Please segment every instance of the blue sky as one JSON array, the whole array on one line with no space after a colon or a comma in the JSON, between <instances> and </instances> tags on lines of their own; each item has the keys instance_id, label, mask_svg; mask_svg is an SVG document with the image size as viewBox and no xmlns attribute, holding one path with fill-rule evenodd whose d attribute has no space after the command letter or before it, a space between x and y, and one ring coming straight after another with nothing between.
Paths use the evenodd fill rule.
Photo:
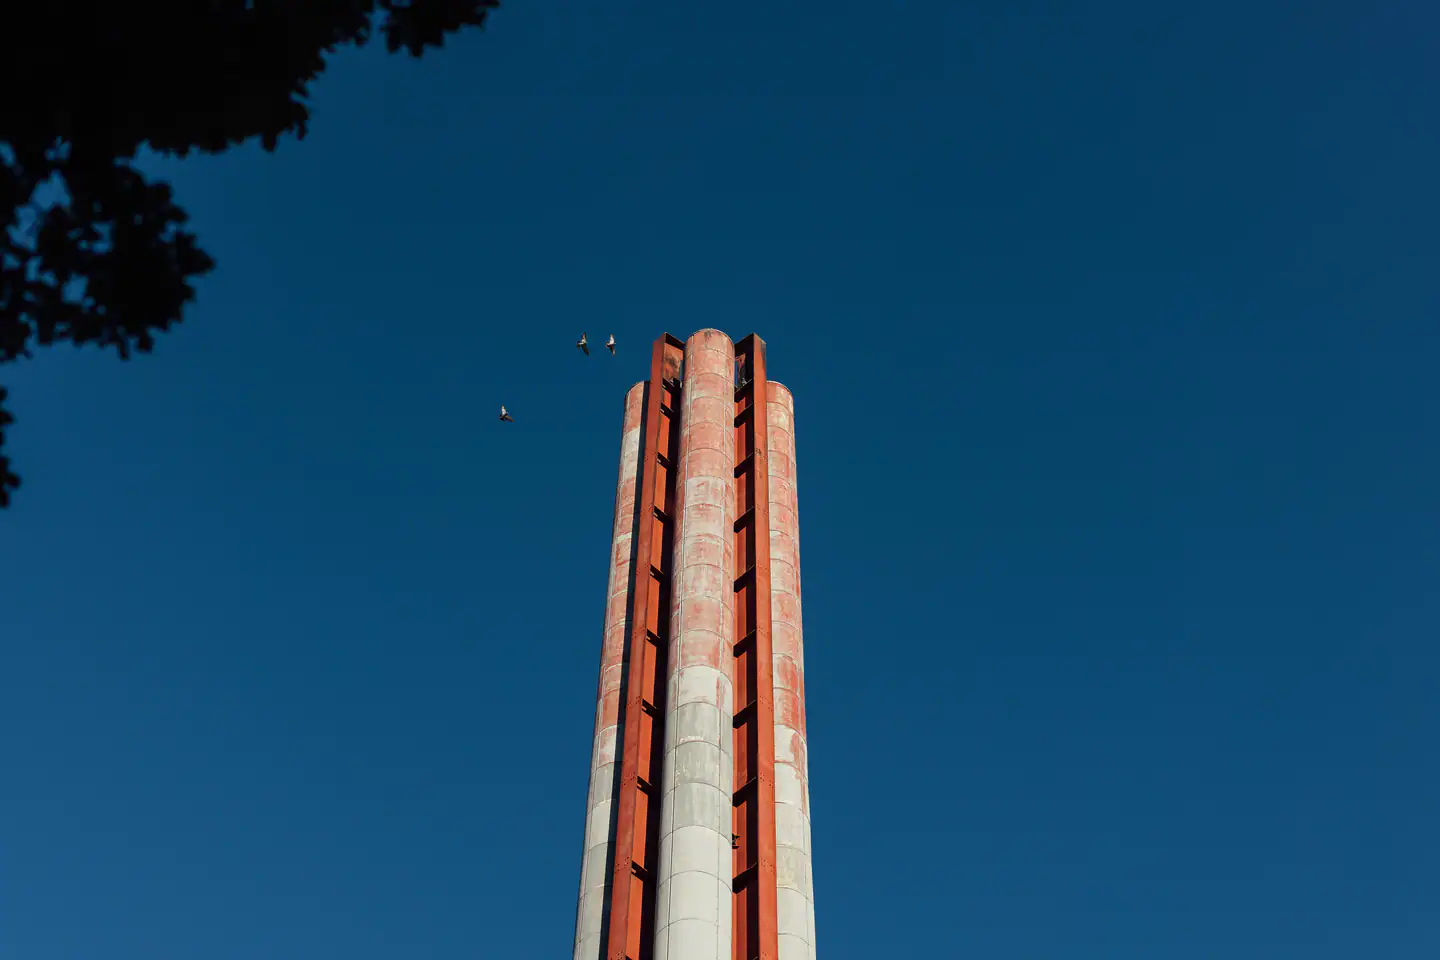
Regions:
<instances>
[{"instance_id":1,"label":"blue sky","mask_svg":"<svg viewBox=\"0 0 1440 960\"><path fill-rule=\"evenodd\" d=\"M307 142L162 165L219 265L187 323L134 363L66 349L3 372L18 419L10 446L26 484L0 523L6 664L0 679L6 789L0 793L0 955L28 960L288 960L569 956L623 394L661 331L760 332L797 408L818 925L824 960L914 956L1026 960L1429 960L1440 948L1440 765L1433 738L1440 717L1440 424L1437 14L1425 3L834 3L734 5L513 0L488 28L419 63L371 51L339 57L317 88ZM620 340L619 357L577 355L579 330Z\"/></svg>"}]
</instances>

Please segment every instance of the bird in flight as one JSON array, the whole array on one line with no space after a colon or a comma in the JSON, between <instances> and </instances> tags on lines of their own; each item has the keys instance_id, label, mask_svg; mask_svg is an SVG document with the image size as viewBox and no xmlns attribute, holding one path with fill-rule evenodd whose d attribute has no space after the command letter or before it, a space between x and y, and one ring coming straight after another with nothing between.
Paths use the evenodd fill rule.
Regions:
<instances>
[{"instance_id":1,"label":"bird in flight","mask_svg":"<svg viewBox=\"0 0 1440 960\"><path fill-rule=\"evenodd\" d=\"M588 357L589 353L587 335L582 331L582 337L576 342L577 347L583 351Z\"/></svg>"},{"instance_id":2,"label":"bird in flight","mask_svg":"<svg viewBox=\"0 0 1440 960\"><path fill-rule=\"evenodd\" d=\"M605 345L613 356L615 353L615 339L612 333L609 337Z\"/></svg>"},{"instance_id":3,"label":"bird in flight","mask_svg":"<svg viewBox=\"0 0 1440 960\"><path fill-rule=\"evenodd\" d=\"M514 419L509 414L505 407L502 404L500 412L499 419L505 422L514 422Z\"/></svg>"}]
</instances>

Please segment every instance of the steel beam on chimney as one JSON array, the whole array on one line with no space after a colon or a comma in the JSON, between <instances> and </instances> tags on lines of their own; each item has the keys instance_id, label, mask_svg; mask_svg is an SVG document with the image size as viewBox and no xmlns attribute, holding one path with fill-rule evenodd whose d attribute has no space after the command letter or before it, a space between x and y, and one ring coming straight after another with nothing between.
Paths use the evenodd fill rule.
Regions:
<instances>
[{"instance_id":1,"label":"steel beam on chimney","mask_svg":"<svg viewBox=\"0 0 1440 960\"><path fill-rule=\"evenodd\" d=\"M675 474L672 458L675 449L683 343L667 334L655 341L645 395L639 467L640 482L635 530L636 550L631 572L633 580L622 697L620 778L617 792L611 885L608 894L605 939L607 960L652 960L660 805L655 776L659 768L663 737L669 597L671 588L671 535L674 522Z\"/></svg>"},{"instance_id":2,"label":"steel beam on chimney","mask_svg":"<svg viewBox=\"0 0 1440 960\"><path fill-rule=\"evenodd\" d=\"M734 414L737 514L734 526L736 640L734 648L735 703L735 773L733 800L735 847L732 860L733 920L732 960L778 960L775 780L775 698L773 664L771 580L768 392L764 341L752 334L735 345L741 384L735 391Z\"/></svg>"}]
</instances>

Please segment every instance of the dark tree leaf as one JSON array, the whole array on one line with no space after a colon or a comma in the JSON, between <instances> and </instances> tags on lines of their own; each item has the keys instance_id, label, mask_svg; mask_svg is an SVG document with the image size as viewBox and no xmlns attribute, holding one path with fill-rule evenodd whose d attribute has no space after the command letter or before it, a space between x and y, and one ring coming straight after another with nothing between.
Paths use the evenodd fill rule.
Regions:
<instances>
[{"instance_id":1,"label":"dark tree leaf","mask_svg":"<svg viewBox=\"0 0 1440 960\"><path fill-rule=\"evenodd\" d=\"M421 55L461 29L482 26L501 0L153 0L136 4L43 0L0 2L0 91L23 91L23 98L0 114L0 364L29 356L32 348L65 341L114 349L122 359L153 349L156 335L183 321L185 308L195 297L194 282L216 266L191 232L167 185L148 181L132 164L142 146L168 155L223 151L254 138L271 151L287 136L303 139L310 123L308 89L337 49L365 44L379 30L389 50ZM13 423L0 388L0 508L19 484L4 453L5 428Z\"/></svg>"}]
</instances>

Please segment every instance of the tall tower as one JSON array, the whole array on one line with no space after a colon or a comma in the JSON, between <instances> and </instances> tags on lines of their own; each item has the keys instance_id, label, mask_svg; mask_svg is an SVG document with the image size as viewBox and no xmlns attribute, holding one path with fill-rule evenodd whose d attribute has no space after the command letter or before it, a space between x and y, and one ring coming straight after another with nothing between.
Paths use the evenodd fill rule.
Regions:
<instances>
[{"instance_id":1,"label":"tall tower","mask_svg":"<svg viewBox=\"0 0 1440 960\"><path fill-rule=\"evenodd\" d=\"M667 334L654 342L649 379L632 387L626 397L573 960L813 960L815 939L804 699L793 401L787 388L767 378L765 343L753 334L735 344L722 332L707 328L683 342Z\"/></svg>"}]
</instances>

